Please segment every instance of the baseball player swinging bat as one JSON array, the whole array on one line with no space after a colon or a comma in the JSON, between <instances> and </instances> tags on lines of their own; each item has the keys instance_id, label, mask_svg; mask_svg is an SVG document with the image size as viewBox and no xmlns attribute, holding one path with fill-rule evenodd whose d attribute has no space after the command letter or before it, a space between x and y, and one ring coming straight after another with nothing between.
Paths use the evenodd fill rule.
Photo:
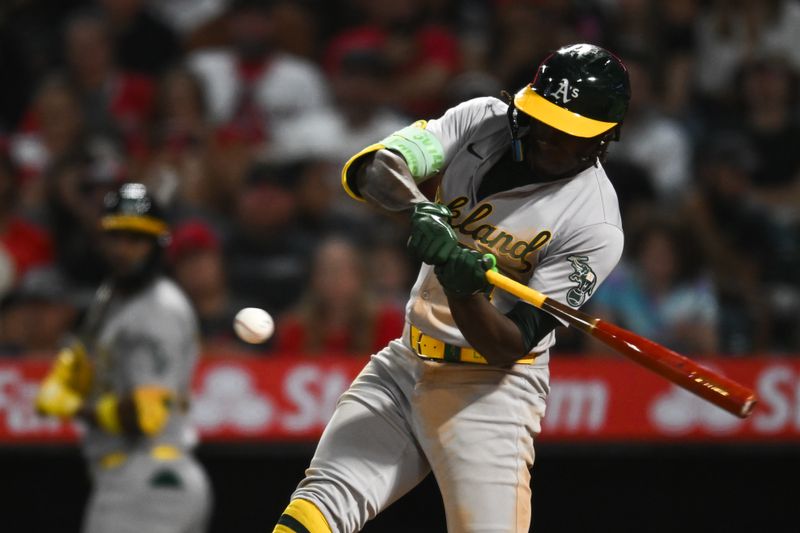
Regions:
<instances>
[{"instance_id":1,"label":"baseball player swinging bat","mask_svg":"<svg viewBox=\"0 0 800 533\"><path fill-rule=\"evenodd\" d=\"M608 322L590 316L552 299L534 289L517 282L493 270L488 270L485 275L490 283L551 314L566 321L573 326L597 339L638 363L723 409L741 418L745 418L750 415L757 402L754 391L648 339Z\"/></svg>"}]
</instances>

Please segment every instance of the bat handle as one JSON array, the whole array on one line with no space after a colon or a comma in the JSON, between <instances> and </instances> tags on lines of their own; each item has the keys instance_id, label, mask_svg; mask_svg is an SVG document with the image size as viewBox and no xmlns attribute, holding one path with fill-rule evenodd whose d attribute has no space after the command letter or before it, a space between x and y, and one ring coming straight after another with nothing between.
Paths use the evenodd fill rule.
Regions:
<instances>
[{"instance_id":1,"label":"bat handle","mask_svg":"<svg viewBox=\"0 0 800 533\"><path fill-rule=\"evenodd\" d=\"M496 268L487 270L486 275L487 281L493 285L504 290L509 293L532 304L536 307L542 309L546 296L540 292L532 288L515 281L499 273ZM492 254L487 254L483 257L490 256L494 258Z\"/></svg>"}]
</instances>

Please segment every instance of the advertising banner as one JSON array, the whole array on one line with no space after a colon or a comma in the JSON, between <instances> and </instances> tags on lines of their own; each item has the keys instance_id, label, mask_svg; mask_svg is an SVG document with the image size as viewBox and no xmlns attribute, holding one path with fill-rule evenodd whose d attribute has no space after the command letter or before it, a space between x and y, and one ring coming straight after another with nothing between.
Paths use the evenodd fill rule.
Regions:
<instances>
[{"instance_id":1,"label":"advertising banner","mask_svg":"<svg viewBox=\"0 0 800 533\"><path fill-rule=\"evenodd\" d=\"M724 442L739 443L800 442L800 360L788 358L705 359L699 362L754 388L760 402L750 419L740 420L628 360L612 356L555 357L551 362L551 387L541 437L541 442ZM319 437L336 404L337 399L367 361L362 357L333 356L319 357L282 356L260 357L204 357L197 370L193 383L192 416L204 442L313 441ZM67 443L75 441L81 429L78 423L37 416L33 408L33 398L50 362L39 358L0 362L0 444Z\"/></svg>"}]
</instances>

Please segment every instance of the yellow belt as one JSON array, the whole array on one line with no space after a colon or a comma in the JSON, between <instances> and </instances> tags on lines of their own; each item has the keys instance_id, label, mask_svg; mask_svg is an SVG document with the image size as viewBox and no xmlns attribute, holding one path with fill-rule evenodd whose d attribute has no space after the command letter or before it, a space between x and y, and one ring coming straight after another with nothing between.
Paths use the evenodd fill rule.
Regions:
<instances>
[{"instance_id":1,"label":"yellow belt","mask_svg":"<svg viewBox=\"0 0 800 533\"><path fill-rule=\"evenodd\" d=\"M428 359L442 360L446 362L450 362L484 364L490 364L482 355L472 348L455 346L425 334L413 325L410 325L410 342L411 346L419 356ZM532 364L536 356L527 356L516 361L516 364Z\"/></svg>"},{"instance_id":2,"label":"yellow belt","mask_svg":"<svg viewBox=\"0 0 800 533\"><path fill-rule=\"evenodd\" d=\"M180 449L176 447L168 445L156 445L150 451L150 456L156 460L165 461L173 460L181 457L182 453ZM100 466L105 469L113 468L122 465L127 459L129 455L124 452L112 452L101 457L99 461Z\"/></svg>"}]
</instances>

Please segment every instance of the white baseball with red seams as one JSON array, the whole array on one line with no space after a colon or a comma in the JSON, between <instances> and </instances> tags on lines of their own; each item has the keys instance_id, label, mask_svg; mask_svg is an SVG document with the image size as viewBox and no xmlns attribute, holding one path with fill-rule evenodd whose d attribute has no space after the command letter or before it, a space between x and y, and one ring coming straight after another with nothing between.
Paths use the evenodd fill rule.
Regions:
<instances>
[{"instance_id":1,"label":"white baseball with red seams","mask_svg":"<svg viewBox=\"0 0 800 533\"><path fill-rule=\"evenodd\" d=\"M269 339L274 332L275 327L273 318L264 310L259 308L250 307L241 309L236 315L234 322L234 329L239 338L248 343L255 344L263 342Z\"/></svg>"}]
</instances>

